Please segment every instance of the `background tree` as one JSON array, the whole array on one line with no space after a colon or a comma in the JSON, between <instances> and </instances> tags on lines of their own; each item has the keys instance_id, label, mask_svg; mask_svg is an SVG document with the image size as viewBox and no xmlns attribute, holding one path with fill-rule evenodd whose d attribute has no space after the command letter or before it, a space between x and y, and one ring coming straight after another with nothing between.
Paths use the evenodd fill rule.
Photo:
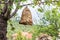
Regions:
<instances>
[{"instance_id":1,"label":"background tree","mask_svg":"<svg viewBox=\"0 0 60 40\"><path fill-rule=\"evenodd\" d=\"M40 4L47 5L54 4L52 5L57 5L58 8L60 5L60 0L43 0L45 1L39 0L33 0L33 3L28 4L20 5L20 3L25 1L27 0L0 0L0 40L7 40L6 36L7 30L7 21L15 15L19 8L22 8L20 7L28 5L32 5L36 6L36 5L40 6ZM13 7L13 3L16 4L16 8L14 12L12 14L11 11ZM44 10L41 10L39 7L38 11L42 11ZM56 22L54 21L56 26L57 26ZM54 12L54 11L53 10L53 12Z\"/></svg>"}]
</instances>

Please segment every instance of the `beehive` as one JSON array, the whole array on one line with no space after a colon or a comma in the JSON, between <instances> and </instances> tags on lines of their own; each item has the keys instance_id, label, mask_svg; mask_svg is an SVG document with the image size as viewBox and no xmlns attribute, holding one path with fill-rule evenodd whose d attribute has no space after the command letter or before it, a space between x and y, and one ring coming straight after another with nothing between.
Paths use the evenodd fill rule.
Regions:
<instances>
[{"instance_id":1,"label":"beehive","mask_svg":"<svg viewBox=\"0 0 60 40\"><path fill-rule=\"evenodd\" d=\"M32 16L30 11L28 7L25 7L23 10L20 22L18 23L26 25L32 25L33 24L32 20Z\"/></svg>"}]
</instances>

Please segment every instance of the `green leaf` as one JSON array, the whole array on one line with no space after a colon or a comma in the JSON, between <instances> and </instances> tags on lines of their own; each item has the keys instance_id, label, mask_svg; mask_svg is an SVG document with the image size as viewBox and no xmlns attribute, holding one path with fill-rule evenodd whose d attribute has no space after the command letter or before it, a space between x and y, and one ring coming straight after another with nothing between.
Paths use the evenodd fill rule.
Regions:
<instances>
[{"instance_id":1,"label":"green leaf","mask_svg":"<svg viewBox=\"0 0 60 40\"><path fill-rule=\"evenodd\" d=\"M19 0L22 2L26 1L28 0Z\"/></svg>"},{"instance_id":2,"label":"green leaf","mask_svg":"<svg viewBox=\"0 0 60 40\"><path fill-rule=\"evenodd\" d=\"M38 9L39 12L43 12L44 10L41 8Z\"/></svg>"},{"instance_id":3,"label":"green leaf","mask_svg":"<svg viewBox=\"0 0 60 40\"><path fill-rule=\"evenodd\" d=\"M33 0L34 5L38 5L40 0Z\"/></svg>"},{"instance_id":4,"label":"green leaf","mask_svg":"<svg viewBox=\"0 0 60 40\"><path fill-rule=\"evenodd\" d=\"M19 3L19 0L14 0L16 4L18 1Z\"/></svg>"},{"instance_id":5,"label":"green leaf","mask_svg":"<svg viewBox=\"0 0 60 40\"><path fill-rule=\"evenodd\" d=\"M20 8L21 10L22 6L17 6L18 10Z\"/></svg>"},{"instance_id":6,"label":"green leaf","mask_svg":"<svg viewBox=\"0 0 60 40\"><path fill-rule=\"evenodd\" d=\"M60 0L58 3L57 1L57 6L59 6L60 8Z\"/></svg>"}]
</instances>

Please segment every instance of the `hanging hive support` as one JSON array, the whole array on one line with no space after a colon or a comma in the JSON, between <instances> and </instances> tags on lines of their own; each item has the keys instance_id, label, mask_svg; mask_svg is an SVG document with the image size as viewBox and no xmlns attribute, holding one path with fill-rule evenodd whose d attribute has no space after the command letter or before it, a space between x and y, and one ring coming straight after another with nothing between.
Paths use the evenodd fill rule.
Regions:
<instances>
[{"instance_id":1,"label":"hanging hive support","mask_svg":"<svg viewBox=\"0 0 60 40\"><path fill-rule=\"evenodd\" d=\"M21 19L19 23L21 24L28 25L32 25L33 24L32 20L32 16L30 11L28 7L25 7L22 13Z\"/></svg>"}]
</instances>

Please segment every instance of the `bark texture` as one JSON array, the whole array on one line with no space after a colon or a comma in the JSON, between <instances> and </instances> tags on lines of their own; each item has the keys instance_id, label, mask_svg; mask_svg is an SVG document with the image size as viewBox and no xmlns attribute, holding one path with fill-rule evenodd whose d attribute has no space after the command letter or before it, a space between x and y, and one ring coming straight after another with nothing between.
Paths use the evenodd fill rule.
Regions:
<instances>
[{"instance_id":1,"label":"bark texture","mask_svg":"<svg viewBox=\"0 0 60 40\"><path fill-rule=\"evenodd\" d=\"M32 16L30 11L27 6L23 11L22 14L21 19L19 23L21 24L28 25L32 25L33 24L32 20Z\"/></svg>"},{"instance_id":2,"label":"bark texture","mask_svg":"<svg viewBox=\"0 0 60 40\"><path fill-rule=\"evenodd\" d=\"M4 16L0 14L0 40L7 40L6 36L7 30L7 20L8 19L4 18Z\"/></svg>"}]
</instances>

